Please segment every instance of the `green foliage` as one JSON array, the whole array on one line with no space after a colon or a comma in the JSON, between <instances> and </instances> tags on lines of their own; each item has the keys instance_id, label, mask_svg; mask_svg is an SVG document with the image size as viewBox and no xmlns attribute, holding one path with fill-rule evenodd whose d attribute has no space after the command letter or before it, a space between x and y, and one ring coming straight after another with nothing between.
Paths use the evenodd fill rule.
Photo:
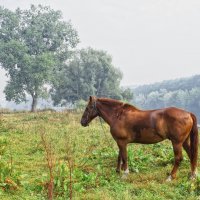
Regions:
<instances>
[{"instance_id":1,"label":"green foliage","mask_svg":"<svg viewBox=\"0 0 200 200\"><path fill-rule=\"evenodd\" d=\"M35 112L38 98L48 98L49 87L53 85L51 92L55 105L60 104L67 104L74 103L82 99L86 101L91 94L100 97L107 97L129 101L133 95L131 90L119 88L122 77L121 71L113 66L111 56L104 51L89 48L76 51L74 54L73 50L79 41L77 33L73 28L70 22L66 22L62 21L62 15L60 11L55 11L47 7L41 5L37 6L32 5L29 10L24 10L18 9L13 12L0 6L0 25L1 29L0 34L0 64L6 71L10 79L4 91L6 95L6 99L9 101L13 100L17 103L27 100L27 95L32 96L32 106L31 110Z\"/></svg>"},{"instance_id":2,"label":"green foliage","mask_svg":"<svg viewBox=\"0 0 200 200\"><path fill-rule=\"evenodd\" d=\"M57 75L58 80L55 81L54 88L52 92L52 97L56 105L57 104L61 103L63 99L67 103L71 102L73 103L78 100L82 99L87 100L90 95L94 95L100 97L108 97L118 99L122 99L122 96L120 86L120 82L122 78L122 74L119 69L115 68L112 64L112 59L110 55L103 51L95 50L91 48L87 48L76 52L72 59ZM125 96L127 96L128 92L124 91Z\"/></svg>"},{"instance_id":3,"label":"green foliage","mask_svg":"<svg viewBox=\"0 0 200 200\"><path fill-rule=\"evenodd\" d=\"M62 21L62 15L60 11L54 11L48 7L44 7L40 5L37 7L32 5L29 10L22 10L18 9L13 12L7 9L0 7L0 18L1 16L0 25L1 29L0 34L0 61L1 65L7 72L10 79L5 89L6 99L10 101L13 100L18 103L26 100L27 93L33 97L32 110L36 107L38 97L44 97L47 90L46 84L50 84L53 78L54 70L60 67L71 55L71 50L75 47L78 42L77 32L73 28L70 22L66 22Z\"/></svg>"},{"instance_id":4,"label":"green foliage","mask_svg":"<svg viewBox=\"0 0 200 200\"><path fill-rule=\"evenodd\" d=\"M87 102L83 100L80 100L76 102L75 107L78 111L83 111L85 108L87 104Z\"/></svg>"},{"instance_id":5,"label":"green foliage","mask_svg":"<svg viewBox=\"0 0 200 200\"><path fill-rule=\"evenodd\" d=\"M123 100L127 101L131 101L133 98L133 91L129 88L122 89L124 88L121 89L121 94L123 98Z\"/></svg>"}]
</instances>

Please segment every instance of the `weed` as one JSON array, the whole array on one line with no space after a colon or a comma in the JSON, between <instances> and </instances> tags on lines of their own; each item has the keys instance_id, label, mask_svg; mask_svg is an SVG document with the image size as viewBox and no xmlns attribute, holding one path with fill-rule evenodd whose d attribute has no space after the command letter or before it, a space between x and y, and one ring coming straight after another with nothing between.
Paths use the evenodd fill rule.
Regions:
<instances>
[{"instance_id":1,"label":"weed","mask_svg":"<svg viewBox=\"0 0 200 200\"><path fill-rule=\"evenodd\" d=\"M9 191L17 190L19 188L20 182L20 172L17 172L13 167L13 162L11 150L10 148L10 160L6 160L5 157L7 157L7 154L9 142L8 143L7 139L2 137L1 139L0 137L0 186L2 189L3 190L8 192Z\"/></svg>"}]
</instances>

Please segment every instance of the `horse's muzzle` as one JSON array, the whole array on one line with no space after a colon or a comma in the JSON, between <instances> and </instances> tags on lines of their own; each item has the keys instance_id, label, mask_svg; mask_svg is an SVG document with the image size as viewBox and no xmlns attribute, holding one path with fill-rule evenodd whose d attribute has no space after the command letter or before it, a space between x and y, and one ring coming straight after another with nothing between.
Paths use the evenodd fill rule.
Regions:
<instances>
[{"instance_id":1,"label":"horse's muzzle","mask_svg":"<svg viewBox=\"0 0 200 200\"><path fill-rule=\"evenodd\" d=\"M85 120L81 120L81 125L84 127L88 126L88 122Z\"/></svg>"}]
</instances>

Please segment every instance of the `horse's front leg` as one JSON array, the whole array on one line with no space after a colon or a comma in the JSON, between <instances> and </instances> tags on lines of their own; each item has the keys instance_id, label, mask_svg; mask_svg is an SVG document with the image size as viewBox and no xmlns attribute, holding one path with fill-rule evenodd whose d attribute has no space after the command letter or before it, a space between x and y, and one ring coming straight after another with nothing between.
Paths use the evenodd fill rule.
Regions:
<instances>
[{"instance_id":1,"label":"horse's front leg","mask_svg":"<svg viewBox=\"0 0 200 200\"><path fill-rule=\"evenodd\" d=\"M127 143L123 141L118 141L117 143L119 148L120 156L121 154L121 159L119 159L118 158L118 163L119 167L121 165L121 169L125 172L124 173L122 177L122 178L126 178L129 173L128 165L127 156L128 158L127 153ZM122 160L122 166L121 164L121 160Z\"/></svg>"},{"instance_id":2,"label":"horse's front leg","mask_svg":"<svg viewBox=\"0 0 200 200\"><path fill-rule=\"evenodd\" d=\"M122 160L120 149L119 148L119 152L117 161L117 165L116 172L119 173L120 173L121 168Z\"/></svg>"}]
</instances>

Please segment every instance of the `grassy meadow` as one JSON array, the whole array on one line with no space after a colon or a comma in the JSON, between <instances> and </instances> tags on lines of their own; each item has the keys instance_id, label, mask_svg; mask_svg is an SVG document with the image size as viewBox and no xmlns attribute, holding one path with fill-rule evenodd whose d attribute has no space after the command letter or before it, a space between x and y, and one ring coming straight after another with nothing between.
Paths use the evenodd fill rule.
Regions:
<instances>
[{"instance_id":1,"label":"grassy meadow","mask_svg":"<svg viewBox=\"0 0 200 200\"><path fill-rule=\"evenodd\" d=\"M65 199L88 200L128 200L132 199L137 200L149 200L175 199L200 200L200 177L195 181L190 181L188 177L190 170L189 161L184 151L184 158L177 175L177 179L169 183L165 181L167 174L171 171L173 162L173 150L170 142L168 141L152 145L130 144L128 149L130 176L125 180L121 180L121 175L115 173L116 162L118 153L118 149L109 132L109 128L104 122L102 126L98 119L94 120L87 128L81 127L80 122L81 114L77 113L61 112L48 112L28 113L13 113L0 115L0 200L38 200L47 199L53 195L53 199L63 200Z\"/></svg>"}]
</instances>

